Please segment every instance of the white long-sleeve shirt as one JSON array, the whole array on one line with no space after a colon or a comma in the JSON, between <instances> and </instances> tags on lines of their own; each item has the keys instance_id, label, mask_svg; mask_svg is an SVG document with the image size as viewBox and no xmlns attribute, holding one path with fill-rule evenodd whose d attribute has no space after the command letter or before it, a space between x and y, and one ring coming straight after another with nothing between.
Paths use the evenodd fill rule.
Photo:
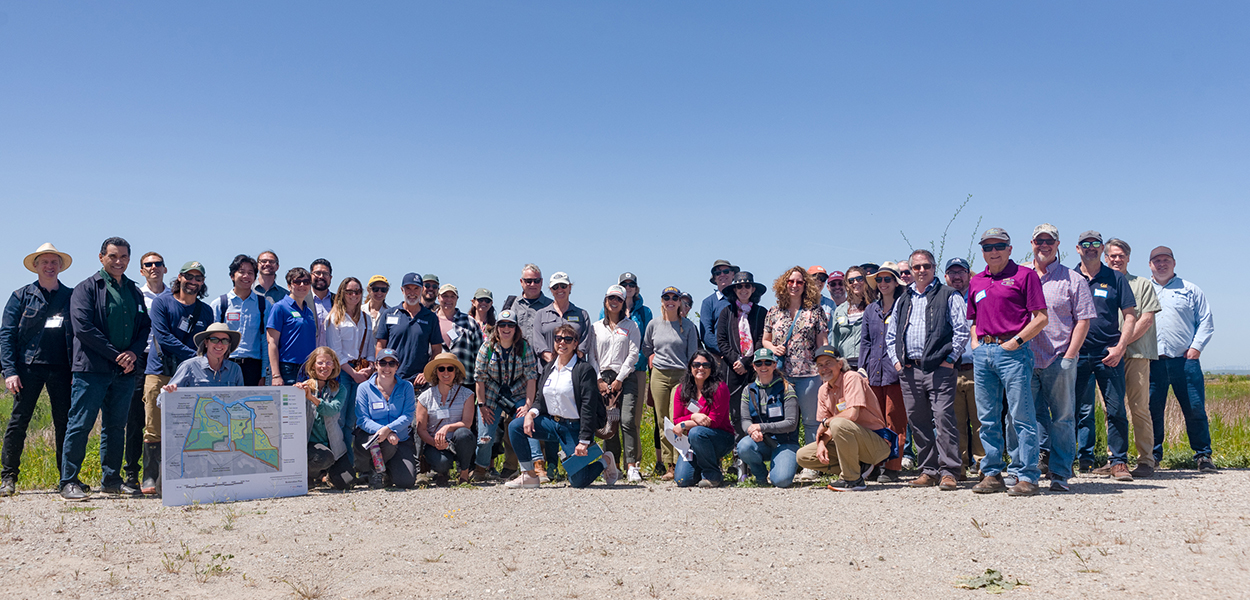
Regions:
<instances>
[{"instance_id":1,"label":"white long-sleeve shirt","mask_svg":"<svg viewBox=\"0 0 1250 600\"><path fill-rule=\"evenodd\" d=\"M376 344L373 338L373 331L372 320L367 312L362 311L359 322L354 322L348 314L344 314L342 323L337 325L331 320L330 315L326 315L323 325L325 333L325 345L331 348L339 358L341 365L345 365L353 360L363 357L371 361L375 360ZM364 350L362 355L362 335L364 340Z\"/></svg>"},{"instance_id":2,"label":"white long-sleeve shirt","mask_svg":"<svg viewBox=\"0 0 1250 600\"><path fill-rule=\"evenodd\" d=\"M590 362L596 367L596 373L600 375L605 368L617 372L616 380L623 382L633 374L640 353L641 335L634 320L626 318L610 328L603 318L593 323L594 342L592 349L594 354Z\"/></svg>"}]
</instances>

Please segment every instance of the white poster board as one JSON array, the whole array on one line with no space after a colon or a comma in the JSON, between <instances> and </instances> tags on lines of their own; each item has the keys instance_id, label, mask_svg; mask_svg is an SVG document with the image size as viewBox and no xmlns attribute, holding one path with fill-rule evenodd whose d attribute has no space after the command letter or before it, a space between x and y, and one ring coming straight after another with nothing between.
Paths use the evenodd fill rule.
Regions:
<instances>
[{"instance_id":1,"label":"white poster board","mask_svg":"<svg viewBox=\"0 0 1250 600\"><path fill-rule=\"evenodd\" d=\"M189 387L161 394L162 428L162 505L169 506L303 495L308 492L307 457L306 399L302 390L291 386L259 387Z\"/></svg>"}]
</instances>

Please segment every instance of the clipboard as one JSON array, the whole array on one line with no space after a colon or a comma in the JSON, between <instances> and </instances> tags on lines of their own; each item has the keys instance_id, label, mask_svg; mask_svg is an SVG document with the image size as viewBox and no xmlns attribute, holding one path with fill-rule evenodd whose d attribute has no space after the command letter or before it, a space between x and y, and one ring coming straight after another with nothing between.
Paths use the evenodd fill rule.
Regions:
<instances>
[{"instance_id":1,"label":"clipboard","mask_svg":"<svg viewBox=\"0 0 1250 600\"><path fill-rule=\"evenodd\" d=\"M588 446L586 456L569 455L562 463L566 473L570 476L598 460L603 456L603 452L599 445L593 443Z\"/></svg>"},{"instance_id":2,"label":"clipboard","mask_svg":"<svg viewBox=\"0 0 1250 600\"><path fill-rule=\"evenodd\" d=\"M687 462L694 462L694 453L690 447L688 436L683 435L679 437L675 436L672 432L674 424L669 417L665 417L663 430L663 434L672 446L684 457Z\"/></svg>"}]
</instances>

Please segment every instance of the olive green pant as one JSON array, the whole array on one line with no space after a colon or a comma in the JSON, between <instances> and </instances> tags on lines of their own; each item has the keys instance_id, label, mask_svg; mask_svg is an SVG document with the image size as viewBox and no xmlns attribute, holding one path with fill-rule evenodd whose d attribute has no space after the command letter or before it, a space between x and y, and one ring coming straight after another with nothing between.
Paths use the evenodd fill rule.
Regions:
<instances>
[{"instance_id":1,"label":"olive green pant","mask_svg":"<svg viewBox=\"0 0 1250 600\"><path fill-rule=\"evenodd\" d=\"M654 404L655 414L655 421L662 431L665 418L672 418L673 394L685 373L683 369L652 369L650 377L650 389ZM662 434L661 439L662 446L660 458L665 465L674 466L677 461L676 451L667 439Z\"/></svg>"},{"instance_id":2,"label":"olive green pant","mask_svg":"<svg viewBox=\"0 0 1250 600\"><path fill-rule=\"evenodd\" d=\"M818 441L808 444L799 449L796 456L798 467L816 470L829 474L840 473L842 478L847 481L855 481L861 477L861 463L873 465L885 460L890 455L890 445L883 438L872 431L850 420L835 417L831 422L829 433L831 439L825 443L830 463L822 463L817 457Z\"/></svg>"},{"instance_id":3,"label":"olive green pant","mask_svg":"<svg viewBox=\"0 0 1250 600\"><path fill-rule=\"evenodd\" d=\"M161 441L162 433L161 408L157 405L157 400L163 386L172 379L168 376L147 374L144 379L143 398L145 410L145 423L143 437L144 443L157 443Z\"/></svg>"}]
</instances>

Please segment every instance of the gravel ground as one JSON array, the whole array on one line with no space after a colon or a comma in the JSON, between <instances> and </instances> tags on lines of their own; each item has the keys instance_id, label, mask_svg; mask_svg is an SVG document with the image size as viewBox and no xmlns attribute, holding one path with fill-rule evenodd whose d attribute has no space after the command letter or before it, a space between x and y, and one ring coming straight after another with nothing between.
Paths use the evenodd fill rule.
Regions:
<instances>
[{"instance_id":1,"label":"gravel ground","mask_svg":"<svg viewBox=\"0 0 1250 600\"><path fill-rule=\"evenodd\" d=\"M1229 470L1203 477L1192 471L1165 471L1152 479L1123 484L1106 479L1076 479L1073 494L1019 498L973 495L966 483L957 493L879 484L862 493L835 493L822 488L681 490L669 483L574 490L562 484L515 491L496 486L393 491L313 492L307 497L166 509L155 500L97 498L85 503L64 503L53 493L27 493L0 501L0 598L303 598L416 597L451 598L702 598L787 596L793 598L974 598L986 592L955 588L957 580L992 568L1028 584L1008 594L1053 597L1246 597L1250 578L1250 472Z\"/></svg>"}]
</instances>

